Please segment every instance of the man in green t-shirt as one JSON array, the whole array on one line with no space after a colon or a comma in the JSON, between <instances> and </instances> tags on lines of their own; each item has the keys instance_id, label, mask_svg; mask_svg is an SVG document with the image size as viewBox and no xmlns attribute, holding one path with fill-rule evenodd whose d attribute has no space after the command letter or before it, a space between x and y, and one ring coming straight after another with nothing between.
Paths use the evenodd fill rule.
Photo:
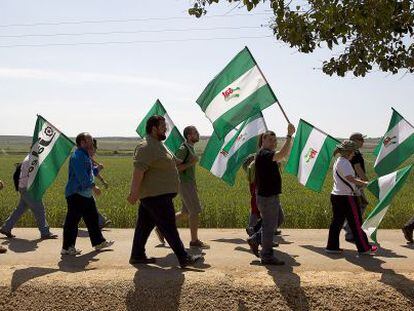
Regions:
<instances>
[{"instance_id":1,"label":"man in green t-shirt","mask_svg":"<svg viewBox=\"0 0 414 311\"><path fill-rule=\"evenodd\" d=\"M194 144L199 141L199 134L195 126L187 126L184 130L183 134L186 141L182 144L176 154L177 158L182 161L177 167L179 174L180 183L179 186L179 192L182 202L182 210L176 214L176 221L184 218L188 218L191 235L190 247L208 249L210 246L198 239L199 214L201 213L202 209L198 195L195 174L195 169L198 158L194 149Z\"/></svg>"}]
</instances>

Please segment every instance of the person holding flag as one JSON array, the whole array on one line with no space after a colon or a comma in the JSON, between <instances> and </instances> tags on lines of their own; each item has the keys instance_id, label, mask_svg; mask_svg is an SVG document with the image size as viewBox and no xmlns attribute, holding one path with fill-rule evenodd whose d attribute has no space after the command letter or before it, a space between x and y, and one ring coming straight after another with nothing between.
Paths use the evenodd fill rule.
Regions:
<instances>
[{"instance_id":1,"label":"person holding flag","mask_svg":"<svg viewBox=\"0 0 414 311\"><path fill-rule=\"evenodd\" d=\"M199 133L195 126L188 126L183 130L183 135L186 141L183 142L176 154L176 156L181 163L176 166L179 172L180 185L179 183L179 192L182 202L182 210L176 213L176 221L184 218L188 218L191 235L190 247L195 248L210 249L209 245L201 241L198 237L199 215L202 211L202 207L199 199L195 175L195 168L198 161L198 157L195 153L194 146L199 140Z\"/></svg>"},{"instance_id":2,"label":"person holding flag","mask_svg":"<svg viewBox=\"0 0 414 311\"><path fill-rule=\"evenodd\" d=\"M259 144L261 147L256 155L255 164L255 179L257 199L257 203L262 219L262 230L250 237L248 241L253 253L258 254L259 239L260 237L262 249L260 253L261 263L264 265L284 265L283 261L275 257L273 251L273 237L278 221L281 206L279 196L282 191L282 181L279 164L288 154L291 146L292 136L295 132L295 126L289 122L287 132L286 141L280 151L276 153L277 141L276 134L272 131L267 131L261 135Z\"/></svg>"},{"instance_id":3,"label":"person holding flag","mask_svg":"<svg viewBox=\"0 0 414 311\"><path fill-rule=\"evenodd\" d=\"M130 191L127 201L131 204L135 204L140 200L138 215L132 246L131 256L129 262L132 265L154 263L156 258L147 258L145 251L145 246L152 230L157 226L174 252L182 268L194 264L203 257L200 255L192 255L187 253L181 240L176 226L175 213L173 199L177 194L179 185L179 180L175 157L165 146L162 142L166 139L167 127L166 120L163 116L157 115L152 115L146 122L145 130L147 135L144 141L135 149L134 160L134 168L132 176Z\"/></svg>"},{"instance_id":4,"label":"person holding flag","mask_svg":"<svg viewBox=\"0 0 414 311\"><path fill-rule=\"evenodd\" d=\"M45 207L41 199L39 200L35 199L27 190L29 177L29 171L31 164L29 153L24 159L17 169L20 168L20 172L18 176L16 191L18 191L20 195L20 199L18 205L0 229L0 233L9 238L13 238L16 236L11 233L14 226L27 210L30 209L35 217L37 225L41 235L41 239L55 239L59 236L50 232L46 218Z\"/></svg>"},{"instance_id":5,"label":"person holding flag","mask_svg":"<svg viewBox=\"0 0 414 311\"><path fill-rule=\"evenodd\" d=\"M335 162L333 168L333 176L334 182L333 189L331 193L331 199L333 216L330 227L328 240L326 248L326 252L330 254L339 254L344 251L339 246L339 234L346 218L353 234L359 254L364 255L371 255L377 251L377 246L369 244L367 236L362 228L361 211L358 205L356 195L357 187L366 187L369 183L357 177L351 163L351 159L354 157L355 153L358 149L358 145L354 142L350 140L345 140L338 146L334 153L340 155Z\"/></svg>"}]
</instances>

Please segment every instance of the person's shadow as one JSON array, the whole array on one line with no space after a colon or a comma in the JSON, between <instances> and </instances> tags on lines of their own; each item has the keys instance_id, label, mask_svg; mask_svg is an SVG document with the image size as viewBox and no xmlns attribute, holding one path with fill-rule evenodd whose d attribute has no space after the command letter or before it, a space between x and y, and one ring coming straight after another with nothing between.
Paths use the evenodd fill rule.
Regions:
<instances>
[{"instance_id":1,"label":"person's shadow","mask_svg":"<svg viewBox=\"0 0 414 311\"><path fill-rule=\"evenodd\" d=\"M301 280L300 276L293 271L293 267L301 266L295 259L294 256L274 250L274 255L279 259L284 261L285 265L281 266L263 265L268 269L268 274L272 277L275 284L279 289L280 293L281 294L291 310L309 310L309 302L305 292L301 285ZM261 265L260 260L256 260L251 263L251 265Z\"/></svg>"},{"instance_id":2,"label":"person's shadow","mask_svg":"<svg viewBox=\"0 0 414 311\"><path fill-rule=\"evenodd\" d=\"M380 259L381 257L386 258L408 258L397 254L394 251L380 247L375 256L359 256L357 252L347 250L342 253L344 254L336 255L330 255L326 253L324 247L317 247L309 245L302 245L304 248L333 259L345 258L345 260L355 265L360 267L369 272L380 273L382 278L379 281L395 289L409 300L414 301L414 281L396 272L392 269L384 268L381 266L386 262Z\"/></svg>"},{"instance_id":3,"label":"person's shadow","mask_svg":"<svg viewBox=\"0 0 414 311\"><path fill-rule=\"evenodd\" d=\"M33 267L26 268L17 270L13 272L11 283L11 288L12 292L18 289L22 285L27 282L33 279L54 273L59 271L73 273L83 272L86 271L93 270L96 268L86 268L90 263L100 260L94 257L101 252L93 251L91 252L77 257L71 256L62 256L57 268Z\"/></svg>"},{"instance_id":4,"label":"person's shadow","mask_svg":"<svg viewBox=\"0 0 414 311\"><path fill-rule=\"evenodd\" d=\"M9 238L11 239L6 239L2 244L2 245L6 245L10 251L17 253L24 253L31 252L35 251L38 247L38 243L42 241L40 238L35 240L29 240L18 238Z\"/></svg>"},{"instance_id":5,"label":"person's shadow","mask_svg":"<svg viewBox=\"0 0 414 311\"><path fill-rule=\"evenodd\" d=\"M174 254L170 254L163 258L157 258L156 264L146 265L136 265L137 269L134 278L134 288L127 293L126 302L127 310L179 310L181 291L185 278L185 271L190 271L203 273L205 269L211 266L204 263L204 257L192 268L187 268L183 269L176 266L177 262L176 258Z\"/></svg>"}]
</instances>

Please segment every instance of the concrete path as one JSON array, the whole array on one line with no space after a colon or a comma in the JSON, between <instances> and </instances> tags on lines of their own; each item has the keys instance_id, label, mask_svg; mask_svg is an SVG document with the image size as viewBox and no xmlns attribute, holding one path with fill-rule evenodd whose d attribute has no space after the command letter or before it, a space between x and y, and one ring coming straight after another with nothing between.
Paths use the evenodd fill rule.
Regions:
<instances>
[{"instance_id":1,"label":"concrete path","mask_svg":"<svg viewBox=\"0 0 414 311\"><path fill-rule=\"evenodd\" d=\"M17 237L13 239L0 239L0 243L8 248L8 253L0 255L0 310L208 310L212 309L239 310L394 310L414 310L414 246L406 244L400 230L380 230L377 237L382 244L377 256L358 256L354 245L344 241L340 244L345 250L342 255L328 255L324 253L328 230L301 230L283 229L282 236L274 239L280 243L275 254L286 262L285 266L278 267L262 266L256 257L250 252L243 229L202 229L199 234L201 239L210 244L211 249L205 251L204 260L192 268L183 270L177 267L178 263L170 248L159 246L155 235L151 235L147 247L147 255L159 258L156 264L133 267L128 264L133 234L133 229L109 229L104 231L104 236L115 241L113 250L97 253L92 249L86 230L80 230L77 247L83 250L81 257L60 256L62 230L58 229L51 230L59 235L59 240L40 240L38 230L30 228L17 228L13 232ZM182 239L188 247L189 229L179 229Z\"/></svg>"}]
</instances>

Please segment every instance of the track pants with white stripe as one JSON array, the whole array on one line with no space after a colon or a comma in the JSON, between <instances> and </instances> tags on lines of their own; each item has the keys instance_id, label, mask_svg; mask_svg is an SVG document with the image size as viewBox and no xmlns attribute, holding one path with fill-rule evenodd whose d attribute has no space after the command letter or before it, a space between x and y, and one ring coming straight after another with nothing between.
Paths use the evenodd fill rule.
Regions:
<instances>
[{"instance_id":1,"label":"track pants with white stripe","mask_svg":"<svg viewBox=\"0 0 414 311\"><path fill-rule=\"evenodd\" d=\"M367 251L371 248L367 236L361 227L362 223L361 211L358 205L357 199L355 196L337 195L331 194L331 199L333 214L333 216L329 231L329 235L327 249L334 250L339 250L339 240L340 232L346 218L354 237L355 243L359 252L363 252Z\"/></svg>"}]
</instances>

